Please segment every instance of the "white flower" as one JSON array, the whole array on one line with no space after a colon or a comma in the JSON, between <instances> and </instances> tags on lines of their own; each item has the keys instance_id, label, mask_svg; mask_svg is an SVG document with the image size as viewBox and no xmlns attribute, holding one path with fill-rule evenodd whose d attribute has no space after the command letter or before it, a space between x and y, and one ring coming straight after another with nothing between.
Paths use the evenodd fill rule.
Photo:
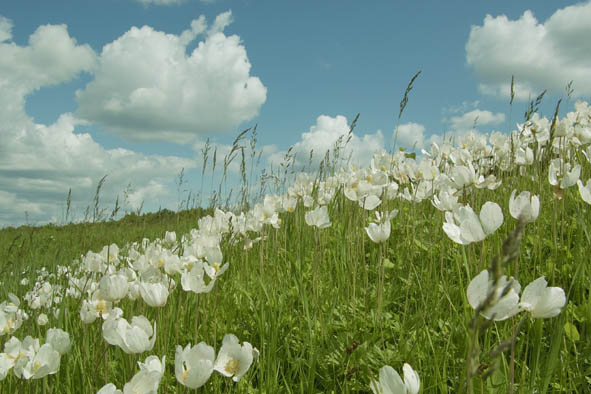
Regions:
<instances>
[{"instance_id":1,"label":"white flower","mask_svg":"<svg viewBox=\"0 0 591 394\"><path fill-rule=\"evenodd\" d=\"M191 389L195 389L204 385L210 377L213 370L215 355L213 347L202 342L192 347L190 343L183 349L180 345L176 347L175 360L175 375L178 382Z\"/></svg>"},{"instance_id":2,"label":"white flower","mask_svg":"<svg viewBox=\"0 0 591 394\"><path fill-rule=\"evenodd\" d=\"M483 205L479 217L474 212L470 206L461 206L454 212L446 212L445 215L446 220L443 225L443 229L450 239L455 242L464 245L484 240L489 235L495 232L503 224L503 216L501 208L498 204L489 201Z\"/></svg>"},{"instance_id":3,"label":"white flower","mask_svg":"<svg viewBox=\"0 0 591 394\"><path fill-rule=\"evenodd\" d=\"M328 227L332 224L329 218L328 213L328 209L326 205L312 210L305 213L305 219L306 223L310 226L315 226L322 229Z\"/></svg>"},{"instance_id":4,"label":"white flower","mask_svg":"<svg viewBox=\"0 0 591 394\"><path fill-rule=\"evenodd\" d=\"M518 219L520 215L523 215L524 220L529 223L535 221L539 214L539 210L540 206L539 199L537 195L533 195L533 197L529 191L523 191L515 198L517 190L513 190L513 191L510 197L509 206L510 213L513 218Z\"/></svg>"},{"instance_id":5,"label":"white flower","mask_svg":"<svg viewBox=\"0 0 591 394\"><path fill-rule=\"evenodd\" d=\"M570 163L562 161L560 158L555 158L557 159L552 160L549 167L548 174L549 183L554 186L558 186L562 189L565 189L576 184L579 179L581 170L581 165L576 163L573 167Z\"/></svg>"},{"instance_id":6,"label":"white flower","mask_svg":"<svg viewBox=\"0 0 591 394\"><path fill-rule=\"evenodd\" d=\"M165 355L161 360L156 356L148 356L144 362L145 363L137 362L141 370L134 375L130 381L124 385L123 394L138 394L143 393L156 394L164 371L165 361Z\"/></svg>"},{"instance_id":7,"label":"white flower","mask_svg":"<svg viewBox=\"0 0 591 394\"><path fill-rule=\"evenodd\" d=\"M118 390L114 384L110 383L109 383L105 385L96 393L99 394L123 394L121 390Z\"/></svg>"},{"instance_id":8,"label":"white flower","mask_svg":"<svg viewBox=\"0 0 591 394\"><path fill-rule=\"evenodd\" d=\"M99 287L100 293L103 299L110 301L117 301L123 299L127 295L128 289L128 281L126 276L122 274L112 274L110 275L106 275L102 277L99 283Z\"/></svg>"},{"instance_id":9,"label":"white flower","mask_svg":"<svg viewBox=\"0 0 591 394\"><path fill-rule=\"evenodd\" d=\"M68 333L58 328L51 328L47 330L46 337L46 343L51 344L54 349L61 355L63 355L69 351L71 345L71 341L70 337Z\"/></svg>"},{"instance_id":10,"label":"white flower","mask_svg":"<svg viewBox=\"0 0 591 394\"><path fill-rule=\"evenodd\" d=\"M591 179L589 179L584 186L583 183L580 179L577 182L578 187L581 197L586 203L591 204Z\"/></svg>"},{"instance_id":11,"label":"white flower","mask_svg":"<svg viewBox=\"0 0 591 394\"><path fill-rule=\"evenodd\" d=\"M42 313L37 317L37 324L41 326L43 326L47 324L48 322L48 318L46 314Z\"/></svg>"},{"instance_id":12,"label":"white flower","mask_svg":"<svg viewBox=\"0 0 591 394\"><path fill-rule=\"evenodd\" d=\"M389 366L382 367L379 372L379 382L372 380L370 387L374 394L417 394L420 389L420 380L417 372L413 370L409 364L405 363L403 367L404 383L397 371Z\"/></svg>"},{"instance_id":13,"label":"white flower","mask_svg":"<svg viewBox=\"0 0 591 394\"><path fill-rule=\"evenodd\" d=\"M390 220L397 216L399 210L393 210L383 214L383 215L379 212L375 212L376 219L376 223L370 223L365 229L370 239L375 243L379 243L387 241L390 235L391 229L391 225Z\"/></svg>"},{"instance_id":14,"label":"white flower","mask_svg":"<svg viewBox=\"0 0 591 394\"><path fill-rule=\"evenodd\" d=\"M239 381L242 376L248 371L253 360L253 349L249 342L244 342L242 346L240 346L238 338L231 334L224 335L223 343L214 365L214 369L225 376L232 377L235 382Z\"/></svg>"},{"instance_id":15,"label":"white flower","mask_svg":"<svg viewBox=\"0 0 591 394\"><path fill-rule=\"evenodd\" d=\"M359 205L366 210L370 210L369 211L373 210L378 207L381 203L380 199L377 195L373 194L369 194L363 198L358 200Z\"/></svg>"},{"instance_id":16,"label":"white flower","mask_svg":"<svg viewBox=\"0 0 591 394\"><path fill-rule=\"evenodd\" d=\"M142 299L150 306L155 307L161 307L166 304L169 293L167 285L161 281L153 283L147 282L139 282L139 288Z\"/></svg>"},{"instance_id":17,"label":"white flower","mask_svg":"<svg viewBox=\"0 0 591 394\"><path fill-rule=\"evenodd\" d=\"M467 289L467 295L468 301L472 308L476 309L482 305L491 293L492 297L489 302L488 307L480 312L484 317L490 320L502 321L519 313L519 294L521 287L517 280L512 279L510 284L505 275L498 279L496 286L493 286L493 280L489 278L489 272L485 269L475 277L471 281Z\"/></svg>"},{"instance_id":18,"label":"white flower","mask_svg":"<svg viewBox=\"0 0 591 394\"><path fill-rule=\"evenodd\" d=\"M39 351L31 358L28 361L22 370L22 377L25 379L36 379L41 378L50 374L54 374L59 370L60 362L60 354L49 344L47 343L40 347Z\"/></svg>"},{"instance_id":19,"label":"white flower","mask_svg":"<svg viewBox=\"0 0 591 394\"><path fill-rule=\"evenodd\" d=\"M7 375L10 369L12 368L14 364L14 360L13 360L5 353L0 353L0 381L2 381Z\"/></svg>"},{"instance_id":20,"label":"white flower","mask_svg":"<svg viewBox=\"0 0 591 394\"><path fill-rule=\"evenodd\" d=\"M387 241L390 235L391 229L391 225L390 221L385 221L387 222L377 224L375 223L370 223L365 229L370 239L375 243L379 243Z\"/></svg>"},{"instance_id":21,"label":"white flower","mask_svg":"<svg viewBox=\"0 0 591 394\"><path fill-rule=\"evenodd\" d=\"M189 270L182 273L181 280L181 286L184 291L191 291L198 294L201 293L206 293L210 291L213 287L215 280L211 280L206 286L204 279L204 263L199 260L194 260L191 264L195 264Z\"/></svg>"},{"instance_id":22,"label":"white flower","mask_svg":"<svg viewBox=\"0 0 591 394\"><path fill-rule=\"evenodd\" d=\"M152 349L154 345L156 337L156 323L154 322L153 328L145 317L141 315L132 318L131 324L128 323L126 319L118 317L114 318L107 318L102 326L103 336L109 344L119 346L126 353L131 354L140 353Z\"/></svg>"},{"instance_id":23,"label":"white flower","mask_svg":"<svg viewBox=\"0 0 591 394\"><path fill-rule=\"evenodd\" d=\"M547 282L544 277L540 277L526 286L522 295L519 305L521 309L530 312L533 318L549 318L558 315L566 303L566 298L563 289L558 287L547 287Z\"/></svg>"}]
</instances>

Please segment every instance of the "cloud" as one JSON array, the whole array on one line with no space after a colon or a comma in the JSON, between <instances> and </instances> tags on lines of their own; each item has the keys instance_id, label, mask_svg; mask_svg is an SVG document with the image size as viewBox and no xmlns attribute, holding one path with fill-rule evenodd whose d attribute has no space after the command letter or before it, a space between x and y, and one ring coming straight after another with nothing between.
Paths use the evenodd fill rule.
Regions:
<instances>
[{"instance_id":1,"label":"cloud","mask_svg":"<svg viewBox=\"0 0 591 394\"><path fill-rule=\"evenodd\" d=\"M407 149L421 149L425 147L425 127L421 124L411 122L404 124L398 126L398 130L397 145L403 147Z\"/></svg>"},{"instance_id":2,"label":"cloud","mask_svg":"<svg viewBox=\"0 0 591 394\"><path fill-rule=\"evenodd\" d=\"M5 17L0 15L0 43L11 39L12 37L12 28L13 26L11 21Z\"/></svg>"},{"instance_id":3,"label":"cloud","mask_svg":"<svg viewBox=\"0 0 591 394\"><path fill-rule=\"evenodd\" d=\"M22 47L10 42L12 25L6 18L1 18L0 26L0 49L2 53L0 60L0 86L6 89L16 90L24 96L44 86L54 85L71 80L83 71L90 71L95 67L96 55L89 45L77 45L76 40L69 36L66 25L48 25L40 26L29 38L29 46Z\"/></svg>"},{"instance_id":4,"label":"cloud","mask_svg":"<svg viewBox=\"0 0 591 394\"><path fill-rule=\"evenodd\" d=\"M459 116L455 116L450 118L451 129L456 131L461 130L468 130L480 125L494 125L502 123L505 121L505 115L502 113L493 114L491 111L476 109Z\"/></svg>"},{"instance_id":5,"label":"cloud","mask_svg":"<svg viewBox=\"0 0 591 394\"><path fill-rule=\"evenodd\" d=\"M251 65L238 35L225 36L223 31L232 21L232 14L228 11L217 16L209 30L203 16L193 21L190 28L178 36L157 31L148 26L134 27L113 42L104 46L94 73L95 78L84 89L77 92L79 107L78 115L87 120L100 123L107 129L130 141L164 141L176 143L190 143L200 135L221 132L234 131L236 126L257 116L261 106L266 100L266 89L258 77L249 76ZM187 45L202 34L206 35L189 56L186 52Z\"/></svg>"},{"instance_id":6,"label":"cloud","mask_svg":"<svg viewBox=\"0 0 591 394\"><path fill-rule=\"evenodd\" d=\"M308 132L302 133L300 141L293 145L291 153L296 155L296 167L301 168L308 165L311 151L312 153L312 167L318 166L325 156L327 151L331 150L331 158L333 149L339 140L343 143L347 141L350 128L346 117L341 115L335 117L331 117L327 115L320 115L317 119L315 125L311 126ZM374 153L384 150L384 138L380 130L373 134L367 134L361 137L353 132L349 141L340 153L340 157L344 159L351 157L351 164L363 166L369 165ZM287 151L280 151L269 154L268 161L274 165L278 165L283 161Z\"/></svg>"},{"instance_id":7,"label":"cloud","mask_svg":"<svg viewBox=\"0 0 591 394\"><path fill-rule=\"evenodd\" d=\"M63 114L51 125L37 124L25 113L25 99L32 91L72 80L82 72L92 70L96 56L89 46L76 44L63 25L40 26L31 36L27 46L18 46L7 39L0 43L0 86L2 90L0 97L0 147L0 226L24 223L25 210L31 223L45 223L61 219L59 209L64 206L68 190L72 190L72 208L87 206L92 201L97 183L104 175L108 175L102 191L101 206L113 204L117 195L131 182L136 194L131 191L130 208L135 208L140 198L146 198L146 207L156 208L169 205L170 197L162 193L164 185L170 184L181 168L195 167L195 162L191 159L153 155L145 155L124 149L104 149L84 130L90 124L69 113ZM0 32L7 33L6 20L0 20Z\"/></svg>"},{"instance_id":8,"label":"cloud","mask_svg":"<svg viewBox=\"0 0 591 394\"><path fill-rule=\"evenodd\" d=\"M500 124L505 121L505 115L502 113L494 113L490 111L477 108L458 116L453 116L450 118L443 118L442 122L449 125L446 131L442 134L433 134L427 139L426 148L433 142L441 144L443 140L456 143L461 139L471 134L477 135L482 135L480 128L484 126L491 126ZM485 130L487 134L491 130Z\"/></svg>"},{"instance_id":9,"label":"cloud","mask_svg":"<svg viewBox=\"0 0 591 394\"><path fill-rule=\"evenodd\" d=\"M575 90L573 96L579 97L591 94L591 26L591 1L558 9L545 23L539 23L531 11L526 11L518 20L510 20L504 15L494 17L487 14L481 26L472 26L466 48L467 63L474 69L481 82L479 88L482 93L508 98L511 91L511 76L515 75L515 99L526 100L535 97L544 89L556 94L562 94L567 83L572 80Z\"/></svg>"},{"instance_id":10,"label":"cloud","mask_svg":"<svg viewBox=\"0 0 591 394\"><path fill-rule=\"evenodd\" d=\"M442 108L441 113L444 115L456 114L460 113L464 113L470 110L475 109L477 108L481 101L477 100L473 100L475 101L464 101L459 105L450 105L446 107Z\"/></svg>"}]
</instances>

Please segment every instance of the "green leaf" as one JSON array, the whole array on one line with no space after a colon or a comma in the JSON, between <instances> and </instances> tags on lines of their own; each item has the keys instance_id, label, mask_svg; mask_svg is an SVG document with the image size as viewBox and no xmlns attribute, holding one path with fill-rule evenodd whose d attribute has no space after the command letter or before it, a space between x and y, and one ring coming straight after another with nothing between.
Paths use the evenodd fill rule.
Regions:
<instances>
[{"instance_id":1,"label":"green leaf","mask_svg":"<svg viewBox=\"0 0 591 394\"><path fill-rule=\"evenodd\" d=\"M389 269L394 268L394 264L387 258L384 258L383 260L384 268L385 268Z\"/></svg>"},{"instance_id":2,"label":"green leaf","mask_svg":"<svg viewBox=\"0 0 591 394\"><path fill-rule=\"evenodd\" d=\"M566 322L564 326L564 330L566 335L571 341L575 342L580 340L580 336L576 326L569 322Z\"/></svg>"}]
</instances>

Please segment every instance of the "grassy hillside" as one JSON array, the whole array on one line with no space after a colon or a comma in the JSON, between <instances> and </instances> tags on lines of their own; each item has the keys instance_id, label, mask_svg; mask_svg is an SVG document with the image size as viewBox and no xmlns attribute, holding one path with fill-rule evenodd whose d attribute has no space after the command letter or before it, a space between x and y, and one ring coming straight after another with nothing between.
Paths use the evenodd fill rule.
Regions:
<instances>
[{"instance_id":1,"label":"grassy hillside","mask_svg":"<svg viewBox=\"0 0 591 394\"><path fill-rule=\"evenodd\" d=\"M556 122L547 122L548 141L536 137L545 123L539 120L528 131L515 132L512 139L467 137L457 149L445 143L417 161L403 154L375 156L373 168L335 171L333 176L299 177L284 196L270 196L243 215L214 211L161 212L112 222L58 226L8 228L0 231L1 301L13 293L28 316L17 329L7 323L0 344L30 335L43 343L48 327L58 327L69 333L72 343L57 372L37 379L18 378L15 366L0 383L3 392L95 393L109 382L122 389L139 371L137 363L152 355L165 358L159 377L158 393L190 392L175 375L176 348L204 341L220 353L225 334L232 334L257 349L252 365L237 383L215 371L198 391L224 393L342 393L367 392L383 366L390 365L402 375L402 365L408 362L420 377L421 393L586 392L591 386L591 317L589 251L591 247L591 208L583 199L585 181L591 177L588 145L572 123L564 136L557 132ZM492 279L510 275L520 282L523 302L527 284L544 275L549 287L560 287L567 300L557 316L536 319L523 304L518 314L503 320L490 320L473 310L468 301L467 289L472 280L487 267ZM105 326L118 306L127 320L143 314L156 329L154 348L134 355L106 341ZM520 222L509 212L512 191L528 191L540 199L539 213L532 222ZM164 283L168 294L162 307L151 307L144 301L148 296L131 289L141 283ZM497 203L503 217L480 217L482 229L464 223L467 204L478 214L487 201ZM104 276L126 276L127 296L110 298ZM380 226L390 221L391 229L384 243L375 243L366 230L372 222ZM191 270L201 266L202 292L185 290ZM579 163L581 186L567 184L568 172ZM443 226L456 223L465 245L455 242ZM318 221L308 215L318 207L326 207L330 223L318 212ZM87 313L96 314L94 322L82 323L80 311L87 305ZM478 311L484 313L499 300L490 295ZM585 127L591 122L587 110L577 121ZM510 288L496 288L498 299L508 295ZM49 324L38 325L39 314L46 313ZM489 220L501 222L497 229L486 228ZM557 175L558 185L549 184L553 170ZM521 163L519 149L524 149L525 161ZM527 160L527 147L535 157ZM476 236L484 228L485 240Z\"/></svg>"}]
</instances>

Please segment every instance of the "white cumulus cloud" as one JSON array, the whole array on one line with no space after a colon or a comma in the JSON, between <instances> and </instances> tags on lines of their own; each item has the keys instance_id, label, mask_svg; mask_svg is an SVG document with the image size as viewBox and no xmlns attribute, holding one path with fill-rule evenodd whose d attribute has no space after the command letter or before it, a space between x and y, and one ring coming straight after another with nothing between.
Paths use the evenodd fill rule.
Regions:
<instances>
[{"instance_id":1,"label":"white cumulus cloud","mask_svg":"<svg viewBox=\"0 0 591 394\"><path fill-rule=\"evenodd\" d=\"M0 49L2 53L0 60L0 86L7 89L16 90L24 96L38 89L42 86L53 85L69 81L81 72L92 70L95 65L96 55L89 45L77 45L76 40L69 36L66 25L48 25L40 26L29 38L29 45L24 47L17 45L10 41L12 37L11 33L12 23L3 17L0 21Z\"/></svg>"},{"instance_id":2,"label":"white cumulus cloud","mask_svg":"<svg viewBox=\"0 0 591 394\"><path fill-rule=\"evenodd\" d=\"M51 25L41 26L31 35L27 46L19 46L10 41L6 19L0 19L0 32L4 32L4 41L0 43L0 123L0 227L25 222L25 213L32 224L60 220L59 208L64 206L67 193L71 188L73 209L83 209L91 202L98 182L104 175L108 175L102 191L101 207L113 204L118 193L122 199L122 191L131 183L129 206L135 209L140 198L146 199L146 207L156 208L168 205L170 198L162 193L162 186L172 182L181 168L192 168L195 164L192 159L141 154L125 149L103 149L84 129L89 124L69 113L63 114L51 125L37 124L25 113L25 99L28 94L43 87L70 81L82 72L94 70L96 55L89 46L76 44L63 25ZM79 210L76 217L84 216Z\"/></svg>"},{"instance_id":3,"label":"white cumulus cloud","mask_svg":"<svg viewBox=\"0 0 591 394\"><path fill-rule=\"evenodd\" d=\"M167 34L146 26L140 28L134 27L113 42L104 46L94 73L95 79L77 93L79 116L90 121L96 121L127 140L161 140L169 142L186 143L194 141L198 135L234 131L236 126L255 117L266 98L266 89L258 77L250 75L251 66L245 49L238 35L227 36L222 32L232 21L232 14L228 11L217 16L208 30L204 16L193 21L190 28L179 35ZM189 56L186 51L188 44L202 34L206 34Z\"/></svg>"},{"instance_id":4,"label":"white cumulus cloud","mask_svg":"<svg viewBox=\"0 0 591 394\"><path fill-rule=\"evenodd\" d=\"M11 21L5 17L0 15L0 42L3 42L8 40L12 38L12 28L13 26Z\"/></svg>"},{"instance_id":5,"label":"white cumulus cloud","mask_svg":"<svg viewBox=\"0 0 591 394\"><path fill-rule=\"evenodd\" d=\"M459 116L454 116L450 118L451 129L456 131L461 130L468 130L481 125L494 125L499 124L505 121L505 114L501 113L492 113L491 111L476 109Z\"/></svg>"},{"instance_id":6,"label":"white cumulus cloud","mask_svg":"<svg viewBox=\"0 0 591 394\"><path fill-rule=\"evenodd\" d=\"M424 125L412 122L400 125L398 127L397 145L403 147L407 149L411 149L415 148L420 150L425 147L425 129Z\"/></svg>"},{"instance_id":7,"label":"white cumulus cloud","mask_svg":"<svg viewBox=\"0 0 591 394\"><path fill-rule=\"evenodd\" d=\"M504 15L494 17L490 15L486 16L481 26L472 26L466 49L467 63L473 67L481 82L479 88L482 93L509 98L511 89L511 75L515 76L515 98L525 100L536 97L544 88L553 93L562 94L567 83L572 80L575 97L591 95L591 22L591 2L586 2L559 9L546 22L540 23L531 11L526 11L518 20L511 20Z\"/></svg>"},{"instance_id":8,"label":"white cumulus cloud","mask_svg":"<svg viewBox=\"0 0 591 394\"><path fill-rule=\"evenodd\" d=\"M312 167L317 166L324 158L328 150L332 158L334 147L338 144L345 147L339 153L341 159L351 159L351 164L363 166L369 165L374 153L384 150L384 139L382 134L379 130L372 134L367 134L360 136L354 133L349 136L350 126L345 116L339 115L333 117L326 115L320 115L317 119L315 125L311 126L308 132L302 133L300 141L293 145L291 153L296 155L296 167L300 168L308 165L311 151L312 153ZM286 151L281 151L270 154L268 161L276 166L283 161ZM349 138L348 144L344 144Z\"/></svg>"}]
</instances>

